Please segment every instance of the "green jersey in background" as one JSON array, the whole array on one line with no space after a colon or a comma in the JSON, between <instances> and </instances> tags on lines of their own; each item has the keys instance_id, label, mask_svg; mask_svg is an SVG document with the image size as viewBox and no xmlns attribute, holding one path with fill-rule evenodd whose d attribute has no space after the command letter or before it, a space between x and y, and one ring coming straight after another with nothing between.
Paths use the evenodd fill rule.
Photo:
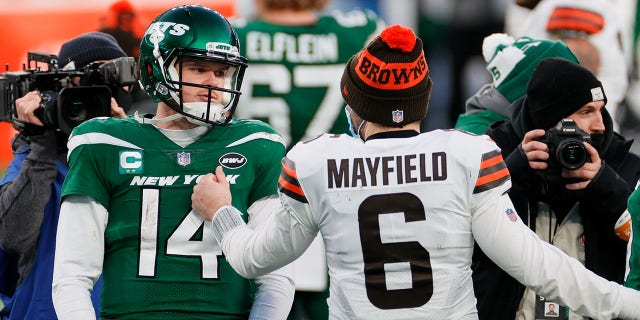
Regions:
<instances>
[{"instance_id":1,"label":"green jersey in background","mask_svg":"<svg viewBox=\"0 0 640 320\"><path fill-rule=\"evenodd\" d=\"M288 26L276 25L260 20L239 20L233 21L237 30L241 45L241 54L248 59L249 66L246 71L242 87L242 94L235 116L242 118L252 118L266 121L282 135L288 148L300 140L314 137L322 133L348 133L348 128L343 109L345 105L340 92L340 80L346 62L383 29L384 23L373 11L354 10L349 12L336 12L321 16L316 24L305 26Z\"/></svg>"}]
</instances>

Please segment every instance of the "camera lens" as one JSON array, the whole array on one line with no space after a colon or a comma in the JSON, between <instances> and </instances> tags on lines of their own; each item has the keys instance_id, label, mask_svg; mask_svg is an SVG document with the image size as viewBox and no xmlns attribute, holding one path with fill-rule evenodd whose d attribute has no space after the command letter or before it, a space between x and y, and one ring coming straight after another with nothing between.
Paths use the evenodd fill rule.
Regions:
<instances>
[{"instance_id":1,"label":"camera lens","mask_svg":"<svg viewBox=\"0 0 640 320\"><path fill-rule=\"evenodd\" d=\"M59 125L62 132L69 134L74 127L87 120L96 117L110 115L110 105L111 93L107 86L87 86L83 87L64 88L60 93L59 98L58 113Z\"/></svg>"},{"instance_id":2,"label":"camera lens","mask_svg":"<svg viewBox=\"0 0 640 320\"><path fill-rule=\"evenodd\" d=\"M77 101L73 103L72 104L67 110L68 114L67 116L69 120L76 122L82 122L86 120L87 119L88 111L86 107L84 102L78 101Z\"/></svg>"},{"instance_id":3,"label":"camera lens","mask_svg":"<svg viewBox=\"0 0 640 320\"><path fill-rule=\"evenodd\" d=\"M562 141L559 145L556 152L556 156L561 165L565 168L570 169L576 169L581 167L587 162L588 156L587 150L581 141L574 139L570 139Z\"/></svg>"}]
</instances>

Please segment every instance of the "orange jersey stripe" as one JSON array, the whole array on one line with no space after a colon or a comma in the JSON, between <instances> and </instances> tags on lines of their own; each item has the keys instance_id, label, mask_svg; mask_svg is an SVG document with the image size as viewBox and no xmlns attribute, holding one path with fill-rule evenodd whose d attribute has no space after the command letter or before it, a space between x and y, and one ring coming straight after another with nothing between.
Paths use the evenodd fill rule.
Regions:
<instances>
[{"instance_id":1,"label":"orange jersey stripe","mask_svg":"<svg viewBox=\"0 0 640 320\"><path fill-rule=\"evenodd\" d=\"M553 12L547 24L546 29L549 30L560 30L565 29L583 31L592 34L599 32L603 29L605 22L603 17L596 13L589 11L573 8L556 8Z\"/></svg>"},{"instance_id":2,"label":"orange jersey stripe","mask_svg":"<svg viewBox=\"0 0 640 320\"><path fill-rule=\"evenodd\" d=\"M596 24L601 25L605 24L604 18L598 13L587 10L576 8L555 8L551 16L551 20L557 17L564 18L570 18L577 19Z\"/></svg>"},{"instance_id":3,"label":"orange jersey stripe","mask_svg":"<svg viewBox=\"0 0 640 320\"><path fill-rule=\"evenodd\" d=\"M289 191L299 195L306 198L306 197L301 187L295 185L290 183L286 181L281 175L278 181L278 182L281 187L288 190Z\"/></svg>"},{"instance_id":4,"label":"orange jersey stripe","mask_svg":"<svg viewBox=\"0 0 640 320\"><path fill-rule=\"evenodd\" d=\"M296 170L286 165L283 160L282 165L282 171L288 175L289 176L297 180L297 175Z\"/></svg>"},{"instance_id":5,"label":"orange jersey stripe","mask_svg":"<svg viewBox=\"0 0 640 320\"><path fill-rule=\"evenodd\" d=\"M496 156L482 161L480 165L480 169L485 169L489 167L493 166L500 163L501 162L503 162L503 159L501 154L496 155Z\"/></svg>"},{"instance_id":6,"label":"orange jersey stripe","mask_svg":"<svg viewBox=\"0 0 640 320\"><path fill-rule=\"evenodd\" d=\"M478 178L475 186L477 187L485 184L490 183L505 177L509 175L509 172L507 168L504 168L500 170L495 172Z\"/></svg>"}]
</instances>

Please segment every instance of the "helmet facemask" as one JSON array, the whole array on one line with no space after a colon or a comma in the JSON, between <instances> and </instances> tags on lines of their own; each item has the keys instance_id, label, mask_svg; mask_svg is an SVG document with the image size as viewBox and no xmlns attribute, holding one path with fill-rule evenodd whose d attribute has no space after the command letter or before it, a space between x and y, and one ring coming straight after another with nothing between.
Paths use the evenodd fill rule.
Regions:
<instances>
[{"instance_id":1,"label":"helmet facemask","mask_svg":"<svg viewBox=\"0 0 640 320\"><path fill-rule=\"evenodd\" d=\"M184 115L191 122L198 125L205 125L210 124L225 125L230 121L237 105L240 94L240 86L246 65L240 61L234 63L234 55L227 52L209 51L204 56L200 50L176 49L173 53L168 55L168 60L162 63L165 82L171 98L164 101L174 110ZM184 66L193 63L198 64L198 61L205 65L209 62L214 62L223 65L228 68L224 71L222 86L214 86L203 84L187 82L183 78ZM208 101L200 101L184 102L183 91L185 86L208 89Z\"/></svg>"},{"instance_id":2,"label":"helmet facemask","mask_svg":"<svg viewBox=\"0 0 640 320\"><path fill-rule=\"evenodd\" d=\"M247 59L239 54L239 41L236 33L226 18L210 8L199 5L186 5L169 9L154 19L142 38L140 48L140 86L157 102L163 102L178 113L161 119L163 122L175 119L181 116L198 125L208 124L225 125L231 120L238 101ZM185 62L202 61L205 72L213 71L206 65L214 62L228 67L222 80L222 75L216 75L216 84L204 78L200 79L197 70L190 70L187 74L182 68ZM213 102L209 98L216 97L219 103ZM188 97L194 90L198 96ZM208 90L200 92L199 87Z\"/></svg>"}]
</instances>

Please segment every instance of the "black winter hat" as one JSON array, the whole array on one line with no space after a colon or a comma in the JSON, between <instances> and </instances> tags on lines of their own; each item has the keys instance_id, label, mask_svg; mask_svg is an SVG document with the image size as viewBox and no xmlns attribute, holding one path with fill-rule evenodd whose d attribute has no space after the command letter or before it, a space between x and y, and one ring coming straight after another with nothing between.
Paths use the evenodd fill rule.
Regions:
<instances>
[{"instance_id":1,"label":"black winter hat","mask_svg":"<svg viewBox=\"0 0 640 320\"><path fill-rule=\"evenodd\" d=\"M606 105L607 99L600 81L586 68L578 64L562 58L549 58L540 61L533 73L527 88L527 98L528 112L534 128L539 129L548 129L556 125L559 121L575 112L589 102L604 100Z\"/></svg>"},{"instance_id":2,"label":"black winter hat","mask_svg":"<svg viewBox=\"0 0 640 320\"><path fill-rule=\"evenodd\" d=\"M68 41L63 44L58 55L59 67L63 68L73 61L74 64L72 69L82 68L95 61L102 60L110 60L128 56L121 48L114 37L108 34L100 32L89 32L76 37Z\"/></svg>"},{"instance_id":3,"label":"black winter hat","mask_svg":"<svg viewBox=\"0 0 640 320\"><path fill-rule=\"evenodd\" d=\"M398 25L394 25L383 30L381 34L371 41L368 46L350 58L345 68L341 81L342 95L347 103L362 119L390 127L401 127L408 123L424 119L427 111L432 83L424 53L422 42L411 29Z\"/></svg>"}]
</instances>

